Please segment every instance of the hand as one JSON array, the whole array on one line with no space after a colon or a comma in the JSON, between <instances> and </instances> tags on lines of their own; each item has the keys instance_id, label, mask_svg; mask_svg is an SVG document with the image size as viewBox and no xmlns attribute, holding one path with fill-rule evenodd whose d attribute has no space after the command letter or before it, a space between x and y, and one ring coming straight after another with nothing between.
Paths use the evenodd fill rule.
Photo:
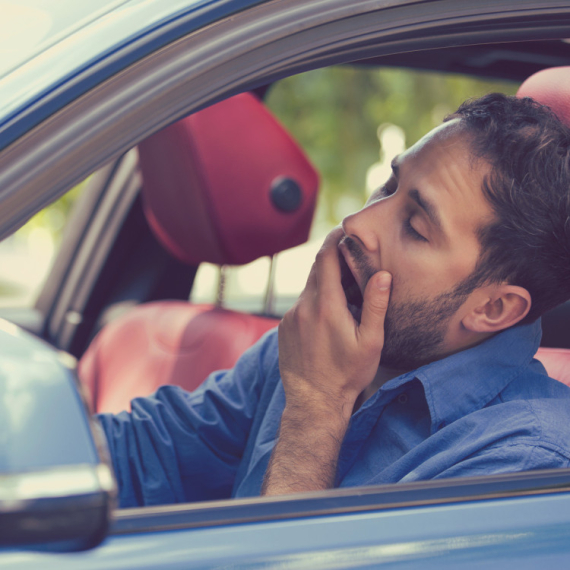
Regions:
<instances>
[{"instance_id":1,"label":"hand","mask_svg":"<svg viewBox=\"0 0 570 570\"><path fill-rule=\"evenodd\" d=\"M334 485L338 457L356 398L373 380L378 367L384 340L384 319L389 300L391 276L386 272L378 272L371 277L365 289L361 323L356 322L348 309L341 281L338 247L343 231L339 228L329 234L313 266L306 286L297 303L285 316L279 327L279 365L286 395L286 405L281 419L279 437L269 463L262 488L262 495L275 495L327 489Z\"/></svg>"},{"instance_id":2,"label":"hand","mask_svg":"<svg viewBox=\"0 0 570 570\"><path fill-rule=\"evenodd\" d=\"M316 258L305 288L294 307L286 313L279 327L279 366L286 394L288 408L301 408L313 411L333 412L349 418L357 397L372 381L377 371L384 342L384 321L390 294L391 275L384 271L373 274L366 286L360 324L355 320L348 308L341 281L338 245L344 234L341 228L337 228L328 235Z\"/></svg>"}]
</instances>

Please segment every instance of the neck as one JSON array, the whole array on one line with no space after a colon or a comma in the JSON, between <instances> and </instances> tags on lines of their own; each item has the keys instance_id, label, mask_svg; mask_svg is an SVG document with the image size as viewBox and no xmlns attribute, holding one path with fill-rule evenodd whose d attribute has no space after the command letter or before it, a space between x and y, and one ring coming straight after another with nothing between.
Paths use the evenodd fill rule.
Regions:
<instances>
[{"instance_id":1,"label":"neck","mask_svg":"<svg viewBox=\"0 0 570 570\"><path fill-rule=\"evenodd\" d=\"M392 379L405 373L410 371L412 369L395 368L380 364L378 368L377 372L370 386L374 385L375 387L374 392L387 382Z\"/></svg>"},{"instance_id":2,"label":"neck","mask_svg":"<svg viewBox=\"0 0 570 570\"><path fill-rule=\"evenodd\" d=\"M390 380L412 370L414 368L395 368L380 364L373 380L362 392L357 399L353 410L353 414L367 400L382 386ZM473 347L483 342L496 333L486 333L484 334L472 334L463 340L463 343L440 355L433 360L438 360L459 352Z\"/></svg>"},{"instance_id":3,"label":"neck","mask_svg":"<svg viewBox=\"0 0 570 570\"><path fill-rule=\"evenodd\" d=\"M372 382L362 392L357 399L353 411L353 413L357 411L362 404L367 400L383 385L390 380L407 372L408 370L392 368L384 365L380 365Z\"/></svg>"}]
</instances>

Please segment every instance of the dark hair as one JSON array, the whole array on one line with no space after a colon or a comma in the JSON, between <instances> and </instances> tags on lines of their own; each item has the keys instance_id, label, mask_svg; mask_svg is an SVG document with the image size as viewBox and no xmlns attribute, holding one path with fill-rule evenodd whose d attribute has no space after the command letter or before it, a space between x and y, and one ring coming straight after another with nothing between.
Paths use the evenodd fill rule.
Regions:
<instances>
[{"instance_id":1,"label":"dark hair","mask_svg":"<svg viewBox=\"0 0 570 570\"><path fill-rule=\"evenodd\" d=\"M484 178L482 192L491 205L495 215L495 221L479 230L481 252L476 268L469 281L472 288L487 283L506 282L526 288L532 297L531 310L522 322L532 322L548 310L570 298L570 131L548 107L541 105L529 98L519 98L493 93L479 99L466 101L446 121L459 118L476 157L484 160L491 165L491 173Z\"/></svg>"}]
</instances>

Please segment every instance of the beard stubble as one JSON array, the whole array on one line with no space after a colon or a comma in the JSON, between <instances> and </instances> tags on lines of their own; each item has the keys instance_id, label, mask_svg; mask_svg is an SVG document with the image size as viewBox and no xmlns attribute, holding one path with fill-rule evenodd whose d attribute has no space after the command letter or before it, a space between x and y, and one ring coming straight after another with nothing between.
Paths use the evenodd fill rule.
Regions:
<instances>
[{"instance_id":1,"label":"beard stubble","mask_svg":"<svg viewBox=\"0 0 570 570\"><path fill-rule=\"evenodd\" d=\"M449 321L466 299L473 288L465 285L469 282L469 278L448 291L443 293L432 299L413 299L398 303L393 301L389 302L384 325L384 343L380 363L389 367L412 370L443 357L441 349ZM353 238L346 236L343 240L351 256L365 290L368 281L379 269L373 268L359 245Z\"/></svg>"}]
</instances>

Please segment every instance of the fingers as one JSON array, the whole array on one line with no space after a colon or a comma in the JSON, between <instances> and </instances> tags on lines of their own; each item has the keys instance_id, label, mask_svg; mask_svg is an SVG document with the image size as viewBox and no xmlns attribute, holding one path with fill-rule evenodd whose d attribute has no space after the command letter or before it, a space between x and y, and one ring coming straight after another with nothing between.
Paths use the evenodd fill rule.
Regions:
<instances>
[{"instance_id":1,"label":"fingers","mask_svg":"<svg viewBox=\"0 0 570 570\"><path fill-rule=\"evenodd\" d=\"M392 279L391 274L385 271L381 271L374 274L368 281L364 294L364 299L360 325L359 330L362 336L380 344L381 350L384 340L384 322L389 302L391 282Z\"/></svg>"},{"instance_id":2,"label":"fingers","mask_svg":"<svg viewBox=\"0 0 570 570\"><path fill-rule=\"evenodd\" d=\"M338 244L344 235L342 228L337 227L329 233L317 255L315 263L316 275L316 284L319 296L327 302L345 302L345 299L341 284L341 271L340 269Z\"/></svg>"},{"instance_id":3,"label":"fingers","mask_svg":"<svg viewBox=\"0 0 570 570\"><path fill-rule=\"evenodd\" d=\"M340 283L340 266L338 260L338 245L344 234L343 230L339 227L332 230L326 237L321 247L311 268L307 283L305 287L305 291L314 293L321 292L322 287L332 280Z\"/></svg>"}]
</instances>

